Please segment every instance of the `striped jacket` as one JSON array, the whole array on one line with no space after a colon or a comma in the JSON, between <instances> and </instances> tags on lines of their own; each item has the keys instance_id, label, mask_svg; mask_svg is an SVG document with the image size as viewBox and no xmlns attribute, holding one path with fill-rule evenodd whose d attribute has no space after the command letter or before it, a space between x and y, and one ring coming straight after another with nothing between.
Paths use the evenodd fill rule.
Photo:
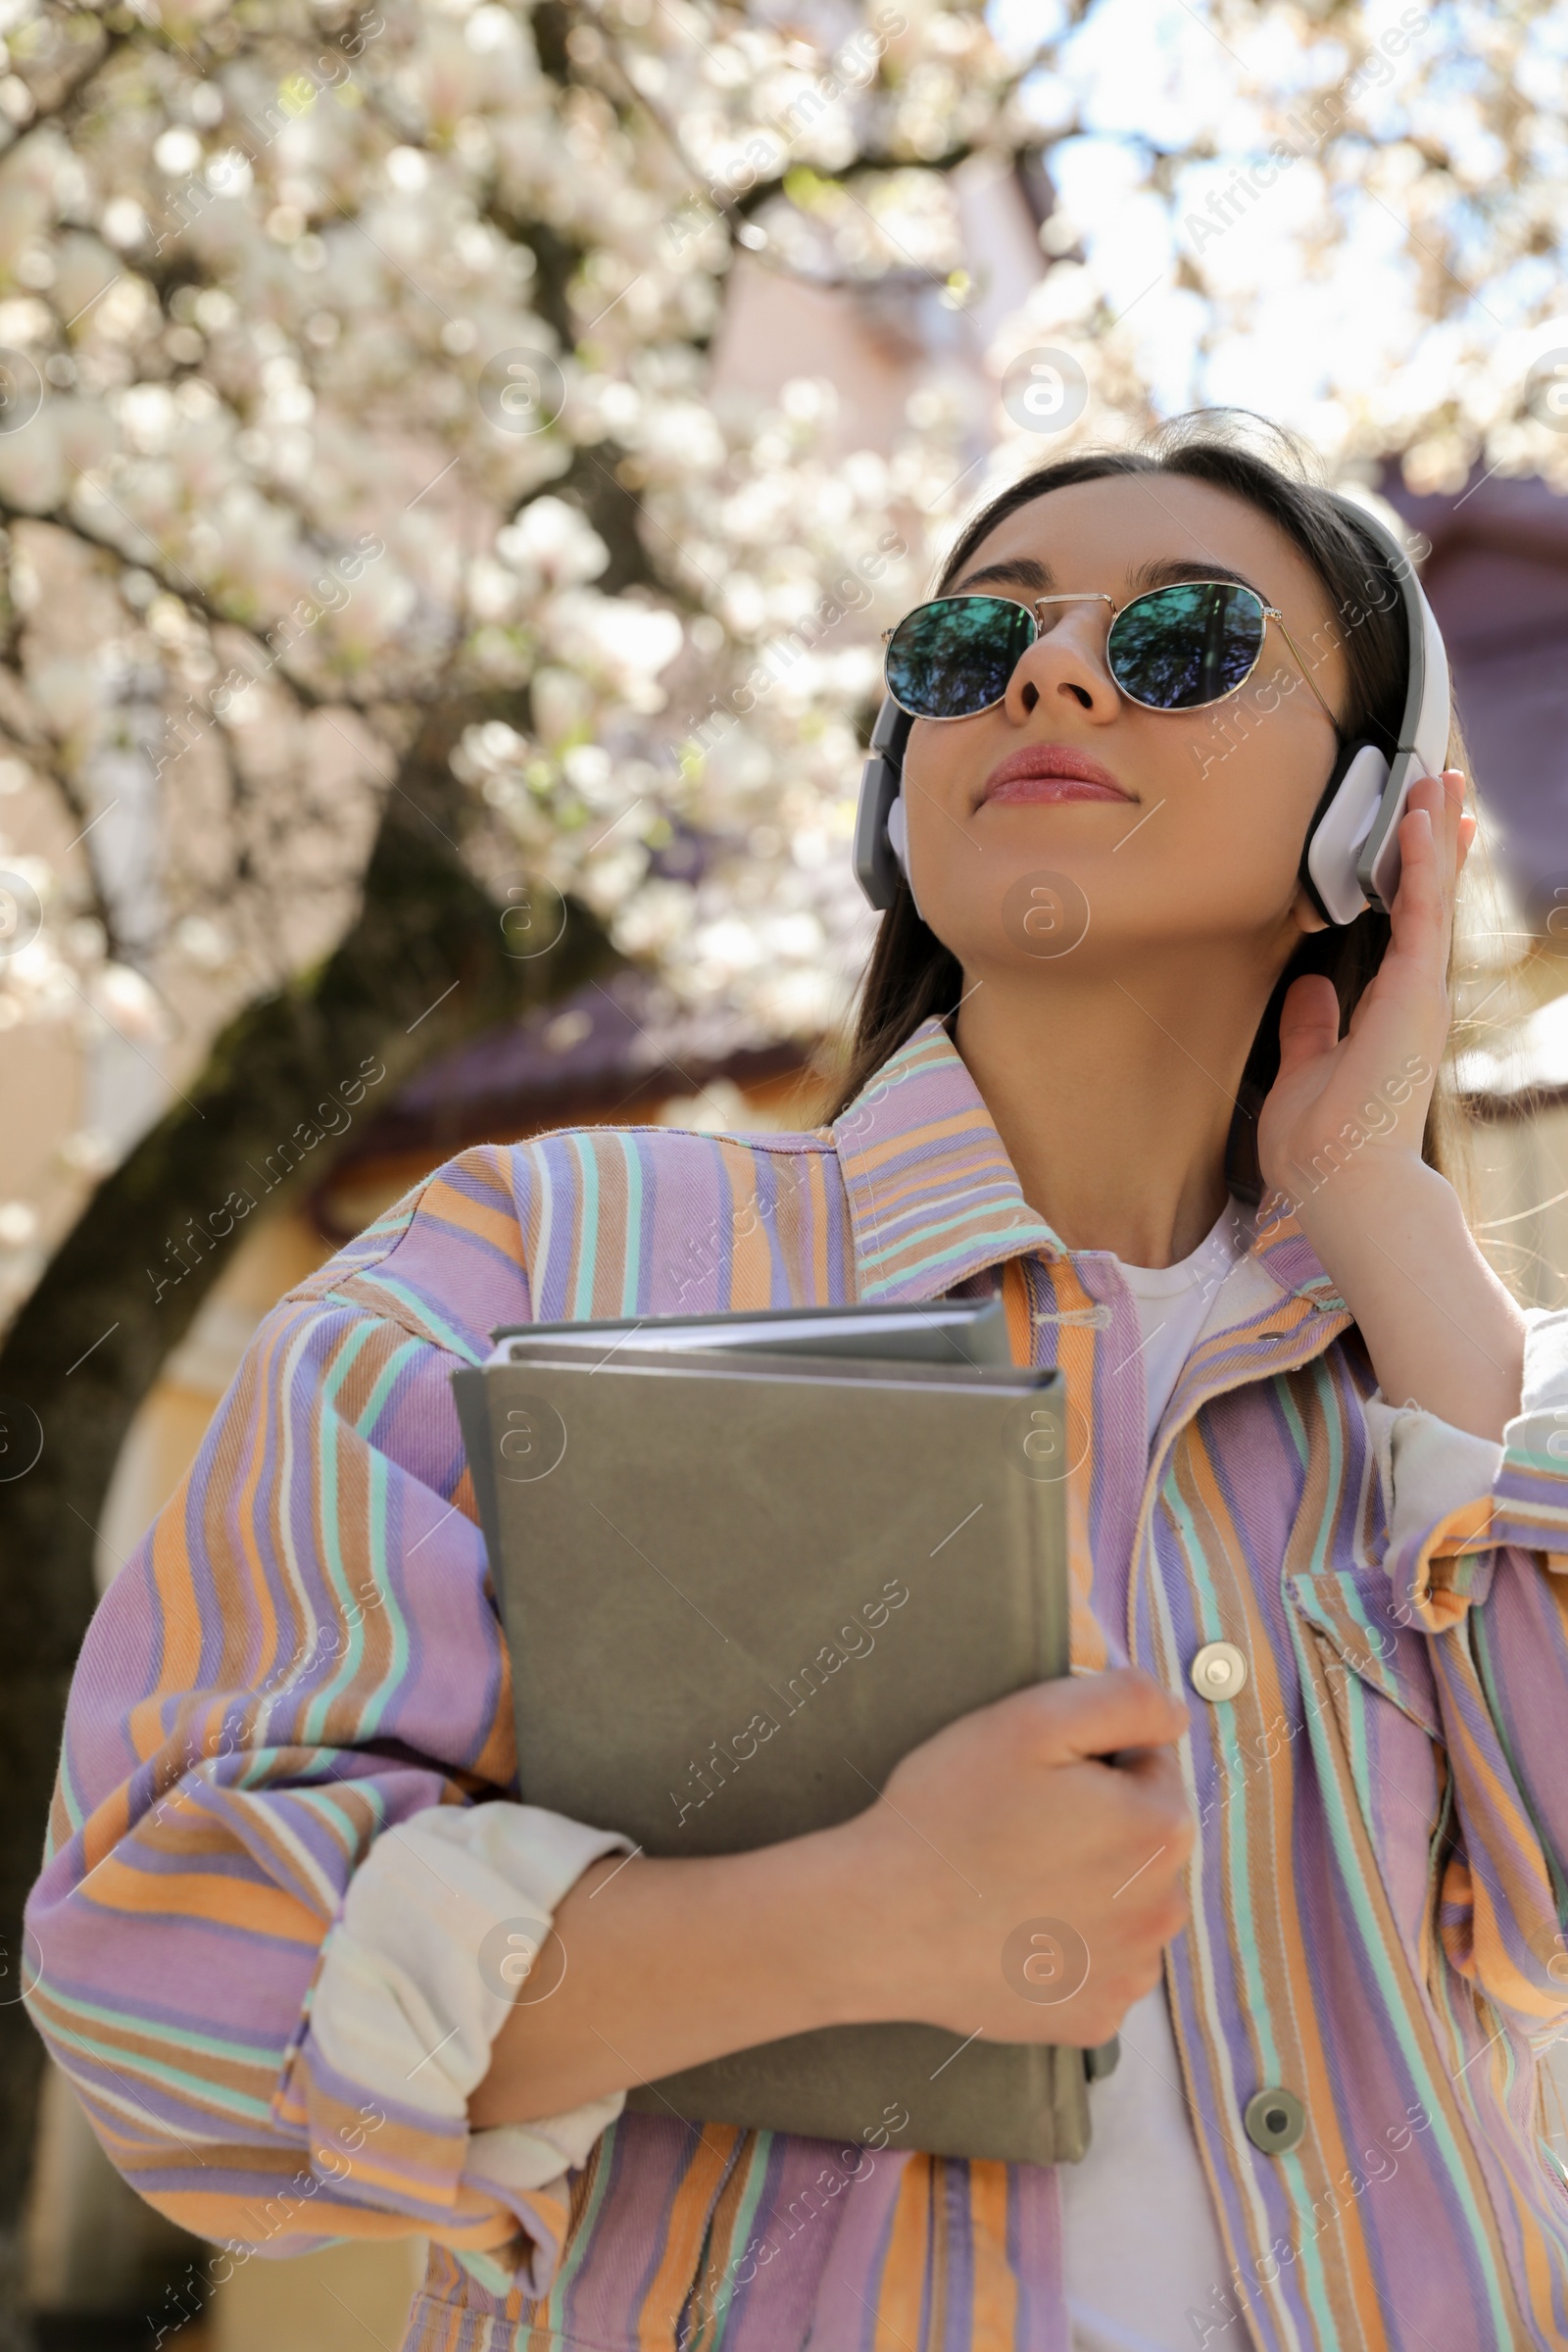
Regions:
<instances>
[{"instance_id":1,"label":"striped jacket","mask_svg":"<svg viewBox=\"0 0 1568 2352\"><path fill-rule=\"evenodd\" d=\"M1568 2193L1536 2058L1568 2014L1563 1870L1568 1829L1568 1314L1531 1313L1523 1408L1499 1447L1381 1399L1359 1333L1292 1217L1267 1215L1221 1285L1149 1448L1135 1300L1106 1252L1067 1250L1029 1206L969 1073L938 1021L926 1022L831 1130L747 1137L604 1127L465 1152L279 1303L258 1333L188 1476L99 1605L74 1681L44 1868L28 1907L39 1969L31 2012L118 2167L159 2208L223 2248L213 2271L334 2239L426 2232L432 2248L405 2352L1059 2352L1066 2342L1056 2174L876 2144L861 2148L622 2112L618 2096L539 2126L469 2133L465 2112L506 2003L476 1991L475 1952L520 1903L552 1904L607 1838L516 1803L509 1675L448 1381L503 1321L925 1298L1003 1282L1018 1360L1063 1364L1073 1412L1074 1669L1136 1661L1188 1702L1182 1764L1198 1823L1191 1924L1167 1949L1166 1988L1200 2157L1232 2269L1192 2323L1194 2341L1291 2352L1452 2352L1568 2345ZM1306 2133L1283 2155L1252 2145L1242 2119L1258 2090L1285 2087L1305 2103ZM1215 1639L1239 1644L1250 1671L1232 1701L1205 1703L1188 1681L1194 1652Z\"/></svg>"}]
</instances>

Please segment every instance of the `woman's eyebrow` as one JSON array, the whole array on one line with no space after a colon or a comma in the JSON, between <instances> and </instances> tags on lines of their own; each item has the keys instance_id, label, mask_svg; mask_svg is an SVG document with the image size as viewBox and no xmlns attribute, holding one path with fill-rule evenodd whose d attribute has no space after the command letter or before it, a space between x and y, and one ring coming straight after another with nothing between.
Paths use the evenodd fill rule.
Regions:
<instances>
[{"instance_id":1,"label":"woman's eyebrow","mask_svg":"<svg viewBox=\"0 0 1568 2352\"><path fill-rule=\"evenodd\" d=\"M1050 567L1036 559L1022 558L1014 560L1001 561L969 572L944 593L960 594L980 585L1011 583L1044 594L1054 586L1054 576Z\"/></svg>"},{"instance_id":2,"label":"woman's eyebrow","mask_svg":"<svg viewBox=\"0 0 1568 2352\"><path fill-rule=\"evenodd\" d=\"M1250 588L1265 604L1269 601L1250 579L1222 563L1189 559L1157 558L1149 560L1128 577L1134 593L1186 581L1211 579L1233 582ZM1013 585L1042 595L1050 592L1057 585L1051 567L1033 557L1000 561L967 573L944 593L951 595L965 593L984 585Z\"/></svg>"},{"instance_id":3,"label":"woman's eyebrow","mask_svg":"<svg viewBox=\"0 0 1568 2352\"><path fill-rule=\"evenodd\" d=\"M1246 575L1219 562L1180 559L1153 559L1139 567L1130 577L1130 584L1138 591L1194 580L1221 580L1249 587L1265 605L1271 601Z\"/></svg>"}]
</instances>

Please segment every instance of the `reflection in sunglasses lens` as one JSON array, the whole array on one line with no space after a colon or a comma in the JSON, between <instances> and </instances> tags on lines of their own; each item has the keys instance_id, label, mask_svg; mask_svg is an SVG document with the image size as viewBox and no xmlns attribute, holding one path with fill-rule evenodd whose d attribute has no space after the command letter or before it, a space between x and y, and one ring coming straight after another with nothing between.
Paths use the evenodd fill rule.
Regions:
<instances>
[{"instance_id":1,"label":"reflection in sunglasses lens","mask_svg":"<svg viewBox=\"0 0 1568 2352\"><path fill-rule=\"evenodd\" d=\"M1263 634L1263 610L1252 592L1235 584L1185 583L1139 597L1114 618L1107 639L1107 662L1118 685L1136 702L1165 710L1200 707L1220 698L1244 682L1258 658Z\"/></svg>"},{"instance_id":2,"label":"reflection in sunglasses lens","mask_svg":"<svg viewBox=\"0 0 1568 2352\"><path fill-rule=\"evenodd\" d=\"M1005 599L977 596L939 600L916 609L897 627L888 645L886 672L890 690L903 707L928 718L967 716L1001 702L1018 661L1034 640L1033 617L1024 607Z\"/></svg>"}]
</instances>

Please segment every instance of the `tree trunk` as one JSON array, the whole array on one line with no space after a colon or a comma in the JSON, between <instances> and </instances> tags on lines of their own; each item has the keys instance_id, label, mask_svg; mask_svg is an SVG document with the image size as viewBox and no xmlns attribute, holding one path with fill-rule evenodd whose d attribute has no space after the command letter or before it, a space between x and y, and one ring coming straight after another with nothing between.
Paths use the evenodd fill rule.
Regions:
<instances>
[{"instance_id":1,"label":"tree trunk","mask_svg":"<svg viewBox=\"0 0 1568 2352\"><path fill-rule=\"evenodd\" d=\"M69 1684L94 1602L93 1534L130 1419L247 1228L204 1245L184 1275L192 1219L204 1235L232 1192L253 1196L270 1156L269 1206L319 1179L347 1140L325 1135L288 1175L280 1172L283 1143L370 1057L386 1064L386 1091L455 1042L571 990L615 960L602 930L575 907L555 947L525 958L453 848L462 807L445 759L462 717L446 712L433 719L391 791L367 873L360 914L333 956L276 996L247 1007L219 1038L203 1076L95 1193L0 1346L0 2352L34 2341L24 2304L19 2230L29 2170L44 2051L20 1997L30 1978L22 1936L23 1903L38 1871Z\"/></svg>"}]
</instances>

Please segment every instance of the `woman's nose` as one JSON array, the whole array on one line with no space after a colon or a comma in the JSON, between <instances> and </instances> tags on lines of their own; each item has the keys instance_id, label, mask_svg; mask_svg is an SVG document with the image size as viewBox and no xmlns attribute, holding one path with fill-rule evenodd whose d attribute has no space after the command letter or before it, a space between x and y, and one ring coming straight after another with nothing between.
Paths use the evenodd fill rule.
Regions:
<instances>
[{"instance_id":1,"label":"woman's nose","mask_svg":"<svg viewBox=\"0 0 1568 2352\"><path fill-rule=\"evenodd\" d=\"M1041 701L1067 701L1081 710L1111 716L1116 706L1116 690L1104 662L1104 645L1109 616L1103 605L1090 605L1042 613L1043 632L1015 664L1004 700L1010 716L1021 719L1031 714Z\"/></svg>"}]
</instances>

